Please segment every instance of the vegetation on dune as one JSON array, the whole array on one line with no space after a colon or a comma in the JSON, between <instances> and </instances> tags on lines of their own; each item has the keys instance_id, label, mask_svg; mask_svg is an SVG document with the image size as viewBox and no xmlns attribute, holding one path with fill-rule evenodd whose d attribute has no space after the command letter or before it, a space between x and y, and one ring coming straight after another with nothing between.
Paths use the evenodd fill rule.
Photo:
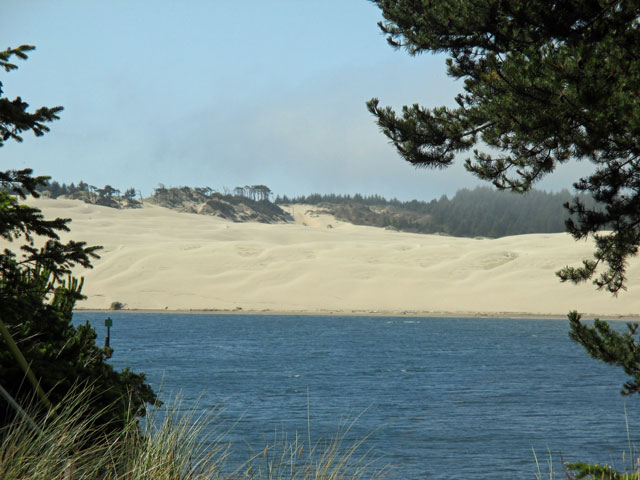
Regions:
<instances>
[{"instance_id":1,"label":"vegetation on dune","mask_svg":"<svg viewBox=\"0 0 640 480\"><path fill-rule=\"evenodd\" d=\"M38 193L49 198L58 198L62 196L66 198L82 200L86 203L115 208L140 208L142 205L142 198L141 193L132 187L122 192L108 184L101 188L91 185L81 180L76 186L74 183L67 185L54 180L38 186L37 189Z\"/></svg>"},{"instance_id":2,"label":"vegetation on dune","mask_svg":"<svg viewBox=\"0 0 640 480\"><path fill-rule=\"evenodd\" d=\"M81 200L86 203L115 208L141 208L144 201L184 212L216 216L237 222L254 221L265 223L274 223L290 221L290 216L270 200L272 193L268 186L258 185L233 188L233 193L220 193L208 187L167 187L160 185L149 198L143 199L142 194L132 187L123 192L109 185L99 188L81 181L76 185L52 181L37 187L39 193L53 199L62 197Z\"/></svg>"},{"instance_id":3,"label":"vegetation on dune","mask_svg":"<svg viewBox=\"0 0 640 480\"><path fill-rule=\"evenodd\" d=\"M188 187L172 188L167 188L161 185L147 200L152 203L186 212L217 216L237 222L254 221L265 223L274 223L290 221L290 216L277 205L271 202L269 198L271 191L265 186L261 185L249 187L238 187L234 190L234 194L216 192L209 188L192 188Z\"/></svg>"},{"instance_id":4,"label":"vegetation on dune","mask_svg":"<svg viewBox=\"0 0 640 480\"><path fill-rule=\"evenodd\" d=\"M533 190L522 196L485 187L459 190L451 199L446 196L428 202L415 200L410 201L388 200L378 195L365 196L361 195L312 194L293 197L278 196L271 202L271 191L267 186L237 187L231 192L219 193L208 187L165 187L160 185L146 201L180 211L216 216L237 222L252 221L267 223L292 221L291 217L281 209L279 205L302 204L314 205L344 221L358 225L373 226L414 233L441 234L464 237L497 237L534 233L557 233L565 231L564 209L563 205L576 199L566 190L556 193ZM142 206L143 198L136 199L136 190L130 187L124 194L108 185L99 189L83 182L67 185L52 181L38 190L53 199L63 197L82 200L87 203L116 208L137 208ZM584 205L595 206L593 199L582 194L579 198Z\"/></svg>"},{"instance_id":5,"label":"vegetation on dune","mask_svg":"<svg viewBox=\"0 0 640 480\"><path fill-rule=\"evenodd\" d=\"M482 236L494 238L511 235L534 233L555 233L564 231L563 205L574 198L567 190L557 193L550 193L534 190L523 196L499 191L486 187L479 187L473 190L464 189L459 191L450 199L446 196L429 202L389 200L379 196L345 195L324 195L316 194L291 198L285 197L276 197L276 203L288 204L295 203L316 205L340 219L355 224L382 227L417 233L437 233L455 236L470 237ZM583 203L591 205L594 201L589 198L582 198Z\"/></svg>"}]
</instances>

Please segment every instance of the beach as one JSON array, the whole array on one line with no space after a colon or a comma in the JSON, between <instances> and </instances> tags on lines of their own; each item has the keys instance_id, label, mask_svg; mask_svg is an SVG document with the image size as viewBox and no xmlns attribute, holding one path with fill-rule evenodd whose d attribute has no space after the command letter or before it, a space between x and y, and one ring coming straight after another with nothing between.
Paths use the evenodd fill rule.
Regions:
<instances>
[{"instance_id":1,"label":"beach","mask_svg":"<svg viewBox=\"0 0 640 480\"><path fill-rule=\"evenodd\" d=\"M554 272L566 265L579 265L582 259L592 258L593 243L575 241L567 234L530 234L493 239L414 234L343 223L311 206L295 205L288 207L296 223L263 224L250 222L236 223L216 217L185 213L145 203L143 208L121 210L87 204L77 200L32 198L28 203L42 210L46 218L71 218L70 231L61 237L104 247L93 269L77 269L74 274L85 278L83 293L88 297L76 306L86 310L107 310L114 301L123 304L125 309L144 311L187 311L251 313L364 314L450 316L564 317L570 309L601 318L634 318L640 309L640 264L635 257L628 267L627 290L614 297L591 284L577 285L560 282Z\"/></svg>"}]
</instances>

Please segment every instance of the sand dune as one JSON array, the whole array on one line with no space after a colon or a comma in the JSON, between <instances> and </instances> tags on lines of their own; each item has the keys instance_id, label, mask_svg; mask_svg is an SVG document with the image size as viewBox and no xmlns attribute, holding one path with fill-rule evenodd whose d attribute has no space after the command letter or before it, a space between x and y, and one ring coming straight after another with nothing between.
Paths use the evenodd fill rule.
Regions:
<instances>
[{"instance_id":1,"label":"sand dune","mask_svg":"<svg viewBox=\"0 0 640 480\"><path fill-rule=\"evenodd\" d=\"M329 215L311 213L312 207L294 206L291 212L296 220L295 224L234 223L214 217L182 213L151 205L138 210L118 210L85 204L79 201L39 199L29 202L42 209L46 216L72 218L70 238L104 246L101 256L92 270L81 270L76 273L84 276L87 299L77 306L87 309L107 309L113 301L122 302L130 309L281 311L289 312L350 313L371 312L398 313L501 314L564 315L571 309L608 318L640 314L640 267L635 259L629 269L628 291L615 298L588 285L578 286L560 283L553 273L561 267L591 256L592 244L585 242L577 243L566 234L536 234L493 239L473 239L403 233L339 222Z\"/></svg>"}]
</instances>

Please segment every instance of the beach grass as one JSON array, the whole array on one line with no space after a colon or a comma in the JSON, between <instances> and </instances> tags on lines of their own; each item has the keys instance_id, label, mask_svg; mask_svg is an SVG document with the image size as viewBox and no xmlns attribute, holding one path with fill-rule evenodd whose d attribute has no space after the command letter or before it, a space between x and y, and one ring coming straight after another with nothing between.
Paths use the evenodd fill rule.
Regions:
<instances>
[{"instance_id":1,"label":"beach grass","mask_svg":"<svg viewBox=\"0 0 640 480\"><path fill-rule=\"evenodd\" d=\"M179 398L159 408L150 408L145 419L131 417L124 427L115 432L95 422L100 417L89 408L90 390L79 390L69 396L56 411L40 416L27 412L28 416L17 415L13 423L0 431L0 479L5 480L296 480L356 480L389 478L390 468L381 465L366 447L367 437L351 440L350 430L358 419L341 425L333 436L312 444L308 425L306 438L297 434L290 440L285 433L274 432L271 441L240 464L234 456L233 444L226 439L227 431L221 427L217 409L201 409L198 405L186 406ZM626 473L611 466L577 462L554 464L550 451L543 466L534 451L538 480L562 478L569 480L640 480L640 458L629 440L629 455L622 455Z\"/></svg>"},{"instance_id":2,"label":"beach grass","mask_svg":"<svg viewBox=\"0 0 640 480\"><path fill-rule=\"evenodd\" d=\"M218 416L216 411L205 412L195 407L186 408L180 400L167 402L168 406L150 410L146 418L142 420L132 417L120 431L112 432L97 424L87 405L88 393L81 391L69 396L59 411L29 420L17 416L13 423L0 432L0 478L4 480L252 480L356 480L366 478L384 478L386 471L375 467L364 447L365 438L354 442L347 441L348 427L339 431L335 436L312 445L297 435L291 441L284 435L275 434L271 442L240 465L230 465L229 458L233 451L233 445L225 439L225 432L217 428Z\"/></svg>"}]
</instances>

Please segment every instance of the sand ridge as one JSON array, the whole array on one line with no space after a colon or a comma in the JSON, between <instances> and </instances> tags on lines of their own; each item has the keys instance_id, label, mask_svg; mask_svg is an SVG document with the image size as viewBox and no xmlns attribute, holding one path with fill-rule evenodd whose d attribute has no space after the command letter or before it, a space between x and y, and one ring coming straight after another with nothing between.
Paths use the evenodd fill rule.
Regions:
<instances>
[{"instance_id":1,"label":"sand ridge","mask_svg":"<svg viewBox=\"0 0 640 480\"><path fill-rule=\"evenodd\" d=\"M105 246L92 270L79 269L76 273L85 277L84 293L88 298L77 305L84 309L107 309L114 300L124 303L128 309L281 312L425 314L504 315L564 316L571 309L603 317L632 316L640 312L640 263L633 259L628 270L628 290L615 298L590 284L578 286L560 283L554 272L565 265L578 265L583 258L590 258L593 251L591 242L576 242L567 234L534 234L491 239L477 239L405 233L341 222L311 206L296 205L289 208L297 223L282 224L235 223L215 217L178 212L154 205L145 205L142 209L121 210L86 204L80 201L42 198L28 202L42 210L47 218L56 217L72 218L71 233L62 237Z\"/></svg>"}]
</instances>

